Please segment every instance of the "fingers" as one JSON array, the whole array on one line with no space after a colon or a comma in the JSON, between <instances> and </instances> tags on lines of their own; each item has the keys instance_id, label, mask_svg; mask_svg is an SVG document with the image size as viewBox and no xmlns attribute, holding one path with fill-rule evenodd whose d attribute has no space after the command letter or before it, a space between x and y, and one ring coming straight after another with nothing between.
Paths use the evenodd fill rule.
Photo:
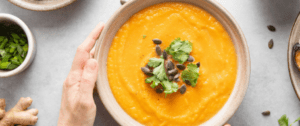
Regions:
<instances>
[{"instance_id":1,"label":"fingers","mask_svg":"<svg viewBox=\"0 0 300 126\"><path fill-rule=\"evenodd\" d=\"M71 71L79 70L83 70L84 65L86 61L90 58L90 52L94 45L96 41L104 27L104 23L100 22L96 27L90 34L87 38L77 49L77 50L72 66Z\"/></svg>"},{"instance_id":2,"label":"fingers","mask_svg":"<svg viewBox=\"0 0 300 126\"><path fill-rule=\"evenodd\" d=\"M223 125L225 126L231 126L231 125L227 123L225 124Z\"/></svg>"},{"instance_id":3,"label":"fingers","mask_svg":"<svg viewBox=\"0 0 300 126\"><path fill-rule=\"evenodd\" d=\"M0 109L5 109L6 104L5 103L5 99L0 99Z\"/></svg>"},{"instance_id":4,"label":"fingers","mask_svg":"<svg viewBox=\"0 0 300 126\"><path fill-rule=\"evenodd\" d=\"M31 105L33 100L29 97L25 98L21 97L17 104L16 104L14 108L15 108L19 110L25 110Z\"/></svg>"},{"instance_id":5,"label":"fingers","mask_svg":"<svg viewBox=\"0 0 300 126\"><path fill-rule=\"evenodd\" d=\"M89 59L86 63L86 64L83 71L82 77L81 84L80 86L83 93L88 95L92 95L93 93L93 89L95 85L95 83L97 79L98 68L98 64L96 60L94 59Z\"/></svg>"},{"instance_id":6,"label":"fingers","mask_svg":"<svg viewBox=\"0 0 300 126\"><path fill-rule=\"evenodd\" d=\"M90 58L94 58L95 51L95 47L94 46L90 52Z\"/></svg>"}]
</instances>

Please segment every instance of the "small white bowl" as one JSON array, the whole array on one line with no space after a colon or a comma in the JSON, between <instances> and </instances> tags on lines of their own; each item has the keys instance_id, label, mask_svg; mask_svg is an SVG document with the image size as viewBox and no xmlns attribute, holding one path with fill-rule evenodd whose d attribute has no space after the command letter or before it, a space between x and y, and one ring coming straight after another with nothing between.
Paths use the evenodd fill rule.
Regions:
<instances>
[{"instance_id":1,"label":"small white bowl","mask_svg":"<svg viewBox=\"0 0 300 126\"><path fill-rule=\"evenodd\" d=\"M25 33L27 37L28 43L28 50L27 55L25 59L21 65L16 68L12 70L0 70L0 78L6 77L10 77L15 75L23 71L30 65L34 58L36 53L36 43L34 37L32 33L28 27L22 20L17 17L10 14L8 14L0 13L0 23L4 23L9 25L10 24L15 24L19 26L20 26Z\"/></svg>"},{"instance_id":2,"label":"small white bowl","mask_svg":"<svg viewBox=\"0 0 300 126\"><path fill-rule=\"evenodd\" d=\"M56 10L64 7L67 6L76 1L77 0L7 0L17 6L21 7L25 9L36 11L47 11Z\"/></svg>"}]
</instances>

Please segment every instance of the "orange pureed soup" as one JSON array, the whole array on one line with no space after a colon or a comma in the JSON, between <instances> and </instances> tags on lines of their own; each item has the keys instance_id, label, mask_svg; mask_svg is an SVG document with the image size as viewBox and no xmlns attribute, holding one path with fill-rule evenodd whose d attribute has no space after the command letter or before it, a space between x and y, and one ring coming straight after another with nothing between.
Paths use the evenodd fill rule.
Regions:
<instances>
[{"instance_id":1,"label":"orange pureed soup","mask_svg":"<svg viewBox=\"0 0 300 126\"><path fill-rule=\"evenodd\" d=\"M200 125L214 116L224 105L228 99L234 87L237 74L237 58L234 46L229 35L220 23L212 15L201 9L195 6L183 3L171 3L169 2L155 5L147 8L133 15L119 30L114 38L108 54L107 66L108 78L111 89L119 105L133 118L142 124L147 125L159 126L172 125ZM164 93L158 94L144 81L147 77L141 70L148 62L150 58L158 57L155 52L155 46L151 39L158 38L164 42L159 46L163 49L169 46L172 41L179 36L183 40L190 40L194 46L191 54L195 59L195 61L201 61L200 74L196 87L187 86L187 90L185 94L180 94L178 90L177 93L169 94L166 98ZM181 79L178 85L184 84Z\"/></svg>"}]
</instances>

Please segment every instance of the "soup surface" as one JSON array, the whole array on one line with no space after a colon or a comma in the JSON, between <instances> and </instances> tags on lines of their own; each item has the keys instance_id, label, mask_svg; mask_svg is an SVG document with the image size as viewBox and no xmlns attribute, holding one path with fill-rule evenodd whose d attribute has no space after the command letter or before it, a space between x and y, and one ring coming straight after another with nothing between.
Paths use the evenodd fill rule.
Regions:
<instances>
[{"instance_id":1,"label":"soup surface","mask_svg":"<svg viewBox=\"0 0 300 126\"><path fill-rule=\"evenodd\" d=\"M114 38L108 54L107 67L108 78L111 89L117 101L120 105L132 118L145 125L161 126L170 125L198 125L212 118L224 105L228 99L234 87L237 74L237 59L235 49L230 37L221 24L211 15L205 11L195 6L183 3L173 3L169 2L155 5L147 8L133 15L119 30ZM141 70L148 62L150 58L158 57L155 52L155 46L151 39L158 38L164 42L159 46L163 49L169 46L172 40L179 37L183 40L190 40L193 44L193 48L191 55L195 58L195 62L201 61L200 74L196 87L187 86L187 90L185 94L180 94L178 91L165 97L165 93L158 94L144 81L147 77ZM184 84L182 81L177 84L180 85Z\"/></svg>"}]
</instances>

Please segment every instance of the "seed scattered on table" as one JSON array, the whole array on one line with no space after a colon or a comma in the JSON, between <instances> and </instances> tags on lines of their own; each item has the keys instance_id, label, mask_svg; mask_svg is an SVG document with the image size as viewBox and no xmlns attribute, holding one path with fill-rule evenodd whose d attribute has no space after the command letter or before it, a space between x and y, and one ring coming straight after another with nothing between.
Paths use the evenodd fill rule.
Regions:
<instances>
[{"instance_id":1,"label":"seed scattered on table","mask_svg":"<svg viewBox=\"0 0 300 126\"><path fill-rule=\"evenodd\" d=\"M178 64L176 65L178 69L183 70L186 68L185 65L181 64Z\"/></svg>"},{"instance_id":2,"label":"seed scattered on table","mask_svg":"<svg viewBox=\"0 0 300 126\"><path fill-rule=\"evenodd\" d=\"M274 45L273 39L271 39L268 44L269 49L272 49Z\"/></svg>"},{"instance_id":3,"label":"seed scattered on table","mask_svg":"<svg viewBox=\"0 0 300 126\"><path fill-rule=\"evenodd\" d=\"M159 39L153 39L152 41L156 44L161 44L163 42Z\"/></svg>"},{"instance_id":4,"label":"seed scattered on table","mask_svg":"<svg viewBox=\"0 0 300 126\"><path fill-rule=\"evenodd\" d=\"M127 1L125 0L120 0L121 5L125 4Z\"/></svg>"},{"instance_id":5,"label":"seed scattered on table","mask_svg":"<svg viewBox=\"0 0 300 126\"><path fill-rule=\"evenodd\" d=\"M157 44L155 49L158 56L162 55L161 54L161 49L159 45L158 46Z\"/></svg>"},{"instance_id":6,"label":"seed scattered on table","mask_svg":"<svg viewBox=\"0 0 300 126\"><path fill-rule=\"evenodd\" d=\"M186 85L184 83L179 89L181 94L184 94L186 91Z\"/></svg>"},{"instance_id":7,"label":"seed scattered on table","mask_svg":"<svg viewBox=\"0 0 300 126\"><path fill-rule=\"evenodd\" d=\"M266 116L270 115L270 111L266 111L262 112L262 115Z\"/></svg>"},{"instance_id":8,"label":"seed scattered on table","mask_svg":"<svg viewBox=\"0 0 300 126\"><path fill-rule=\"evenodd\" d=\"M274 26L270 25L267 26L267 27L270 31L275 32L276 30L276 28Z\"/></svg>"},{"instance_id":9,"label":"seed scattered on table","mask_svg":"<svg viewBox=\"0 0 300 126\"><path fill-rule=\"evenodd\" d=\"M186 60L189 62L194 62L194 60L195 60L193 56L189 55L188 59Z\"/></svg>"}]
</instances>

